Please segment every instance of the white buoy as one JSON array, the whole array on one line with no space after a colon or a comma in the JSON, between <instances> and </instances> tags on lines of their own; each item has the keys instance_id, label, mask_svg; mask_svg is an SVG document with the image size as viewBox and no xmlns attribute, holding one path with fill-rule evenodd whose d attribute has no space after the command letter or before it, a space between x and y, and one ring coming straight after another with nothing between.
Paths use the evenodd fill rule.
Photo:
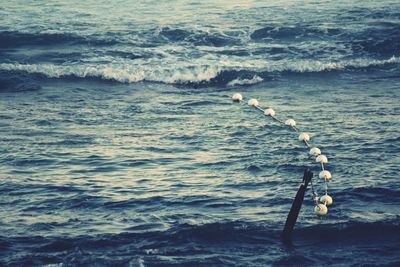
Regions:
<instances>
[{"instance_id":1,"label":"white buoy","mask_svg":"<svg viewBox=\"0 0 400 267\"><path fill-rule=\"evenodd\" d=\"M258 106L259 104L258 100L253 98L254 99L250 99L248 102L248 105L251 106Z\"/></svg>"},{"instance_id":2,"label":"white buoy","mask_svg":"<svg viewBox=\"0 0 400 267\"><path fill-rule=\"evenodd\" d=\"M314 210L315 214L319 216L323 216L327 215L328 211L328 209L326 205L324 204L319 204L315 206Z\"/></svg>"},{"instance_id":3,"label":"white buoy","mask_svg":"<svg viewBox=\"0 0 400 267\"><path fill-rule=\"evenodd\" d=\"M310 136L306 133L300 133L299 138L298 136L299 141L308 141L310 140Z\"/></svg>"},{"instance_id":4,"label":"white buoy","mask_svg":"<svg viewBox=\"0 0 400 267\"><path fill-rule=\"evenodd\" d=\"M320 155L316 158L316 162L323 163L323 164L328 163L328 160L326 156L324 155Z\"/></svg>"},{"instance_id":5,"label":"white buoy","mask_svg":"<svg viewBox=\"0 0 400 267\"><path fill-rule=\"evenodd\" d=\"M331 206L333 204L333 200L331 196L327 195L322 196L319 200L319 201L327 206Z\"/></svg>"},{"instance_id":6,"label":"white buoy","mask_svg":"<svg viewBox=\"0 0 400 267\"><path fill-rule=\"evenodd\" d=\"M265 115L273 117L274 115L275 117L275 111L271 108L269 108L265 110L264 113Z\"/></svg>"},{"instance_id":7,"label":"white buoy","mask_svg":"<svg viewBox=\"0 0 400 267\"><path fill-rule=\"evenodd\" d=\"M289 119L285 121L285 124L289 126L294 127L296 125L296 121L292 119Z\"/></svg>"},{"instance_id":8,"label":"white buoy","mask_svg":"<svg viewBox=\"0 0 400 267\"><path fill-rule=\"evenodd\" d=\"M232 96L232 100L238 102L242 101L243 99L242 95L240 93L236 93Z\"/></svg>"},{"instance_id":9,"label":"white buoy","mask_svg":"<svg viewBox=\"0 0 400 267\"><path fill-rule=\"evenodd\" d=\"M310 149L309 154L315 156L317 156L321 154L321 150L319 148L315 147L314 147Z\"/></svg>"},{"instance_id":10,"label":"white buoy","mask_svg":"<svg viewBox=\"0 0 400 267\"><path fill-rule=\"evenodd\" d=\"M330 172L326 170L324 170L319 173L319 177L320 179L329 180L333 177L332 176Z\"/></svg>"}]
</instances>

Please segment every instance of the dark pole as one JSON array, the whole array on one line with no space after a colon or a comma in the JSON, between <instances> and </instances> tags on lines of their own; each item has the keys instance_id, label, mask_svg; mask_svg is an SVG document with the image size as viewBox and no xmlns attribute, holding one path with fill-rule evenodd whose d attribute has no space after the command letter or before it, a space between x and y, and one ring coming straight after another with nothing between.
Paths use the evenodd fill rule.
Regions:
<instances>
[{"instance_id":1,"label":"dark pole","mask_svg":"<svg viewBox=\"0 0 400 267\"><path fill-rule=\"evenodd\" d=\"M295 197L290 210L282 233L282 237L283 241L288 242L292 241L291 240L292 233L300 211L304 198L307 187L313 176L313 174L308 168L304 173L302 184L301 184Z\"/></svg>"}]
</instances>

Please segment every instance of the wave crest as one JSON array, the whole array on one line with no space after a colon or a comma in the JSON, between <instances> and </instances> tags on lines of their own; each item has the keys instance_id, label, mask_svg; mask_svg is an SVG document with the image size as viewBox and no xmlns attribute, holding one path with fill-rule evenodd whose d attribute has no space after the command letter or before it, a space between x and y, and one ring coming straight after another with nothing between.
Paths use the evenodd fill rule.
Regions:
<instances>
[{"instance_id":1,"label":"wave crest","mask_svg":"<svg viewBox=\"0 0 400 267\"><path fill-rule=\"evenodd\" d=\"M173 69L139 69L132 66L123 66L119 67L115 66L105 65L97 67L93 66L79 66L75 65L71 66L67 66L47 64L9 64L5 63L0 65L0 69L8 71L19 71L44 75L50 78L59 78L72 76L79 78L99 78L107 80L112 80L124 83L131 83L145 81L161 82L173 84L180 83L199 83L209 81L217 76L221 68L209 66L203 66L183 68Z\"/></svg>"},{"instance_id":2,"label":"wave crest","mask_svg":"<svg viewBox=\"0 0 400 267\"><path fill-rule=\"evenodd\" d=\"M96 78L115 81L123 83L133 83L145 81L166 83L169 84L208 84L233 86L238 85L248 85L258 83L268 78L271 73L295 73L326 72L338 70L354 70L400 63L399 58L392 56L391 58L384 60L360 59L332 62L312 61L308 60L298 61L289 61L285 60L275 61L264 61L260 60L252 62L252 64L240 65L240 63L222 66L214 65L192 65L184 64L173 67L151 64L143 66L128 64L121 64L113 63L94 65L85 64L77 65L31 64L9 63L4 63L0 64L0 70L4 71L21 72L44 75L45 77L52 78L74 77L79 78Z\"/></svg>"},{"instance_id":3,"label":"wave crest","mask_svg":"<svg viewBox=\"0 0 400 267\"><path fill-rule=\"evenodd\" d=\"M238 78L231 81L227 84L228 86L245 85L250 85L258 83L263 81L264 79L256 75L255 75L250 79L244 79Z\"/></svg>"}]
</instances>

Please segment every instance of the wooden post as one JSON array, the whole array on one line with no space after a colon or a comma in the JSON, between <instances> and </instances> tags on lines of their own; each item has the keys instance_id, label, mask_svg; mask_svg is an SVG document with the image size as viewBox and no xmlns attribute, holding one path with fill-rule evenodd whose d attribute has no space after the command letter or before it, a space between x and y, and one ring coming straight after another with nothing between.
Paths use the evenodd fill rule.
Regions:
<instances>
[{"instance_id":1,"label":"wooden post","mask_svg":"<svg viewBox=\"0 0 400 267\"><path fill-rule=\"evenodd\" d=\"M295 197L290 210L281 236L284 242L290 242L291 240L292 233L300 211L304 198L307 187L313 176L313 173L308 169L306 169L304 173L302 184L301 184Z\"/></svg>"}]
</instances>

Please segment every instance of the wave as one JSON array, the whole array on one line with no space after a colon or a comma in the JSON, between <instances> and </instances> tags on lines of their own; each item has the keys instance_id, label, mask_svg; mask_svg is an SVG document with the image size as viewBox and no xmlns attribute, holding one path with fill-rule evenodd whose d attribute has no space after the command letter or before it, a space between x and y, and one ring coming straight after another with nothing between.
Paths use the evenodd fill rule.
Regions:
<instances>
[{"instance_id":1,"label":"wave","mask_svg":"<svg viewBox=\"0 0 400 267\"><path fill-rule=\"evenodd\" d=\"M354 48L357 45L361 46L363 50L369 52L373 54L384 55L389 55L393 53L397 53L396 54L400 52L400 35L397 33L398 34L394 34L390 37L381 39L377 38L374 42L368 41L363 41L352 44Z\"/></svg>"},{"instance_id":2,"label":"wave","mask_svg":"<svg viewBox=\"0 0 400 267\"><path fill-rule=\"evenodd\" d=\"M135 227L128 227L125 231L118 234L104 234L100 236L100 240L110 245L129 244L133 240L146 238L147 242L159 245L167 244L185 244L190 241L219 243L236 241L249 244L272 244L281 242L280 236L283 225L277 224L268 224L260 222L232 221L223 221L200 224L193 224L185 223L175 224L169 228L162 230L155 229L144 231ZM317 223L311 226L300 228L296 228L294 232L294 241L313 241L317 238L321 242L329 241L345 243L349 245L365 238L378 237L386 239L397 239L400 234L400 225L397 218L392 220L371 222L351 221L343 223L331 223L323 224ZM69 243L78 243L82 242L85 246L96 247L91 242L98 243L96 237L78 236L72 237L65 241Z\"/></svg>"},{"instance_id":3,"label":"wave","mask_svg":"<svg viewBox=\"0 0 400 267\"><path fill-rule=\"evenodd\" d=\"M295 62L291 62L286 64L278 64L277 66L273 67L273 71L286 72L296 72L300 73L315 72L322 72L338 70L364 69L366 68L373 67L382 66L390 64L395 64L400 62L400 59L393 55L391 58L384 60L367 59L363 58L333 62L311 61L307 60L303 60Z\"/></svg>"},{"instance_id":4,"label":"wave","mask_svg":"<svg viewBox=\"0 0 400 267\"><path fill-rule=\"evenodd\" d=\"M183 238L211 241L221 241L240 240L244 242L255 243L274 243L280 241L280 237L282 225L278 224L267 224L260 222L228 221L226 222L217 222L198 225L184 224L179 225L170 229L165 233L168 235L173 235L182 239ZM373 237L387 239L391 237L395 239L400 235L400 225L397 217L390 220L368 222L364 221L350 221L342 223L335 223L317 224L305 227L297 227L294 233L294 241L298 240L315 240L335 242L343 242L345 241L349 243L356 242L365 238L369 238Z\"/></svg>"},{"instance_id":5,"label":"wave","mask_svg":"<svg viewBox=\"0 0 400 267\"><path fill-rule=\"evenodd\" d=\"M255 75L250 79L242 79L238 78L231 81L227 84L228 86L245 85L249 85L258 83L263 81L264 79L256 75Z\"/></svg>"},{"instance_id":6,"label":"wave","mask_svg":"<svg viewBox=\"0 0 400 267\"><path fill-rule=\"evenodd\" d=\"M230 264L232 260L240 261L241 265L257 265L261 260L272 265L289 266L295 264L303 266L314 265L321 265L331 262L337 262L337 253L328 253L330 249L335 249L339 244L341 249L340 256L344 262L359 265L360 260L353 255L360 255L360 251L374 251L375 262L397 262L398 258L395 253L387 253L396 250L400 233L400 227L397 217L396 221L360 222L354 221L338 224L321 224L317 222L314 226L296 229L293 244L299 244L296 248L297 253L274 253L284 248L280 238L281 225L267 225L260 223L240 221L231 221L201 224L197 225L189 224L175 224L167 230L133 231L129 229L125 232L113 234L70 235L66 236L49 235L45 236L31 235L15 236L0 236L0 246L2 250L2 262L12 265L63 264L59 266L97 264L110 266L119 265L132 261L132 255L136 255L135 260L139 257L144 265L200 265L204 266L227 265L220 259L224 259ZM40 224L36 223L34 227L47 231L56 229L62 225L56 223ZM14 258L16 248L27 253L21 252L18 258ZM326 248L327 253L321 258L321 247ZM252 256L253 260L249 259L248 255L255 255L254 250L258 251L257 256ZM34 264L32 260L32 253L36 254ZM232 258L232 248L236 253ZM213 255L205 259L204 255ZM367 259L370 264L372 259ZM111 251L116 253L107 253Z\"/></svg>"},{"instance_id":7,"label":"wave","mask_svg":"<svg viewBox=\"0 0 400 267\"><path fill-rule=\"evenodd\" d=\"M64 44L68 42L82 41L83 39L75 36L64 33L57 34L57 33L53 34L47 33L27 33L11 31L2 31L0 34L0 48L13 48L22 46L33 45L39 45L60 44Z\"/></svg>"},{"instance_id":8,"label":"wave","mask_svg":"<svg viewBox=\"0 0 400 267\"><path fill-rule=\"evenodd\" d=\"M163 27L164 28L139 31L130 31L122 33L109 32L105 32L101 34L93 34L81 35L77 33L63 32L39 32L7 31L0 31L0 48L12 48L32 46L73 45L84 45L107 46L119 44L132 44L132 42L139 46L149 47L161 45L172 42L182 42L189 43L196 46L209 46L220 47L240 44L240 38L219 32L209 32L197 29L186 29Z\"/></svg>"},{"instance_id":9,"label":"wave","mask_svg":"<svg viewBox=\"0 0 400 267\"><path fill-rule=\"evenodd\" d=\"M315 225L297 230L297 236L303 239L312 238L316 238L322 241L346 241L351 243L351 241L356 242L361 239L368 238L382 238L386 239L391 237L400 236L400 225L398 221L398 216L392 220L371 222L351 221L344 223Z\"/></svg>"},{"instance_id":10,"label":"wave","mask_svg":"<svg viewBox=\"0 0 400 267\"><path fill-rule=\"evenodd\" d=\"M252 68L251 64L233 66L203 65L184 65L170 68L157 65L149 66L143 66L128 64L107 63L98 65L80 64L67 65L4 63L0 64L0 71L17 72L39 74L49 78L62 78L66 77L87 78L96 78L124 83L133 83L147 81L171 84L222 85L227 85L232 86L258 83L267 78L274 73L301 73L326 72L338 70L355 70L382 66L396 64L400 62L399 58L393 56L386 60L360 59L346 60L334 62L327 62L306 60L294 61L283 60L277 61L254 61ZM7 75L1 75L0 79L2 79Z\"/></svg>"},{"instance_id":11,"label":"wave","mask_svg":"<svg viewBox=\"0 0 400 267\"><path fill-rule=\"evenodd\" d=\"M95 36L79 36L75 34L62 32L63 33L36 33L13 31L0 31L0 48L15 48L23 46L40 46L63 45L79 44L96 45L112 45L118 43L114 40L110 39L109 40L96 38Z\"/></svg>"},{"instance_id":12,"label":"wave","mask_svg":"<svg viewBox=\"0 0 400 267\"><path fill-rule=\"evenodd\" d=\"M217 76L220 71L220 68L211 66L197 66L173 69L141 68L141 69L131 65L119 66L107 65L99 66L69 65L71 66L47 64L9 64L5 63L0 65L0 70L13 71L19 71L43 75L50 78L59 78L72 76L79 78L99 78L107 80L112 80L124 83L131 83L145 81L161 82L174 84L175 83L196 83L209 81Z\"/></svg>"},{"instance_id":13,"label":"wave","mask_svg":"<svg viewBox=\"0 0 400 267\"><path fill-rule=\"evenodd\" d=\"M250 34L250 38L255 41L261 41L265 39L269 40L273 39L276 40L278 39L282 41L285 40L291 41L295 39L302 38L317 38L315 37L321 38L325 36L332 36L340 34L341 30L338 28L328 28L308 27L304 25L295 25L290 27L286 26L281 26L278 25L274 26L268 26L255 30Z\"/></svg>"},{"instance_id":14,"label":"wave","mask_svg":"<svg viewBox=\"0 0 400 267\"><path fill-rule=\"evenodd\" d=\"M388 202L392 203L395 202L400 201L400 191L392 188L374 187L360 187L358 188L354 188L349 190L338 192L335 195L339 198L344 200L353 201L358 200L363 203L374 201L377 202L384 202L382 203Z\"/></svg>"},{"instance_id":15,"label":"wave","mask_svg":"<svg viewBox=\"0 0 400 267\"><path fill-rule=\"evenodd\" d=\"M29 91L33 91L41 89L41 86L36 82L34 78L29 75L30 74L25 72L21 73L9 72L0 70L0 92L3 91L11 91L16 92Z\"/></svg>"},{"instance_id":16,"label":"wave","mask_svg":"<svg viewBox=\"0 0 400 267\"><path fill-rule=\"evenodd\" d=\"M159 28L156 37L160 37L165 39L171 42L184 42L189 43L196 46L202 46L223 47L228 46L237 45L241 43L239 36L237 34L233 34L233 35L221 32L209 32L194 28L190 29L173 28L167 27Z\"/></svg>"}]
</instances>

